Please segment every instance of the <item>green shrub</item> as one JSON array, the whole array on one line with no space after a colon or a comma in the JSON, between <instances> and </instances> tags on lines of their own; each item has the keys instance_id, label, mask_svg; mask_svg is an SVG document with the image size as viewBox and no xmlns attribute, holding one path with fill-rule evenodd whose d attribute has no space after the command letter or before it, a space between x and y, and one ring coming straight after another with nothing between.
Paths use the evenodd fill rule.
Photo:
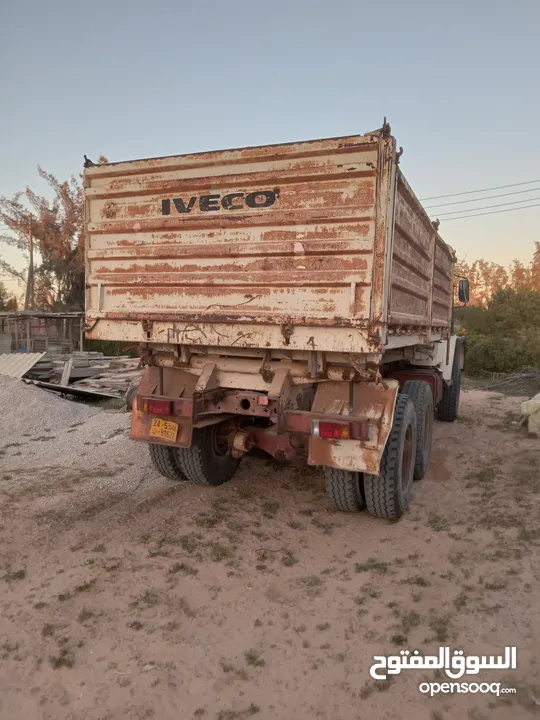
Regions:
<instances>
[{"instance_id":1,"label":"green shrub","mask_svg":"<svg viewBox=\"0 0 540 720\"><path fill-rule=\"evenodd\" d=\"M478 374L482 372L498 372L502 373L517 371L527 367L540 367L540 342L526 339L512 339L496 336L474 335L467 335L467 340L465 364L465 371L471 374Z\"/></svg>"},{"instance_id":2,"label":"green shrub","mask_svg":"<svg viewBox=\"0 0 540 720\"><path fill-rule=\"evenodd\" d=\"M138 355L137 348L124 341L110 341L84 340L84 351L102 352L106 356L124 356L137 357Z\"/></svg>"},{"instance_id":3,"label":"green shrub","mask_svg":"<svg viewBox=\"0 0 540 720\"><path fill-rule=\"evenodd\" d=\"M468 373L473 374L484 372L512 372L528 367L540 367L540 291L532 290L501 290L495 294L486 307L470 306L456 311L456 328L464 328L467 338L467 346L465 368Z\"/></svg>"}]
</instances>

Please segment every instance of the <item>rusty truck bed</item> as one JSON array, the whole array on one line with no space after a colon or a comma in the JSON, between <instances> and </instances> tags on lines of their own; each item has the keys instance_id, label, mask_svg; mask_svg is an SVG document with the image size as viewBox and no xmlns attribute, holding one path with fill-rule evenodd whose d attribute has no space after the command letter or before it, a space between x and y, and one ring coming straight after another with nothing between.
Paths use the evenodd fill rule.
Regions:
<instances>
[{"instance_id":1,"label":"rusty truck bed","mask_svg":"<svg viewBox=\"0 0 540 720\"><path fill-rule=\"evenodd\" d=\"M452 251L439 236L399 169L394 138L379 130L365 135L108 164L85 169L87 290L86 294L87 338L196 346L379 353L386 348L446 338L452 313Z\"/></svg>"}]
</instances>

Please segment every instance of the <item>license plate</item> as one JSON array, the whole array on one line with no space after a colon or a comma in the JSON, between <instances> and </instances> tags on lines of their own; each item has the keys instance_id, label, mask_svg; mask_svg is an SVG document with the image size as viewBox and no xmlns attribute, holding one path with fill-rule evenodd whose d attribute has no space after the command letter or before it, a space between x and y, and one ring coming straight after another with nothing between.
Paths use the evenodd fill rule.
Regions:
<instances>
[{"instance_id":1,"label":"license plate","mask_svg":"<svg viewBox=\"0 0 540 720\"><path fill-rule=\"evenodd\" d=\"M177 436L179 427L177 423L171 421L154 418L151 423L150 432L150 436L169 440L175 443Z\"/></svg>"}]
</instances>

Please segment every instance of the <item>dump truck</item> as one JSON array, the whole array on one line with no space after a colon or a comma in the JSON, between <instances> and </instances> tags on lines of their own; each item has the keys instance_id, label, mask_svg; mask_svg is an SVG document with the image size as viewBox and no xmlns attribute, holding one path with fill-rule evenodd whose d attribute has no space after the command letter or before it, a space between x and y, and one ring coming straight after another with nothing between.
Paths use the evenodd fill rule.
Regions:
<instances>
[{"instance_id":1,"label":"dump truck","mask_svg":"<svg viewBox=\"0 0 540 720\"><path fill-rule=\"evenodd\" d=\"M245 455L256 448L280 460L323 467L328 498L337 510L356 512L364 509L379 517L399 519L409 506L412 483L426 474L430 460L434 417L451 422L457 417L463 356L463 340L452 333L455 254L442 238L401 171L399 149L386 121L381 129L360 135L87 166L84 172L86 231L86 338L138 345L144 373L132 405L131 439L146 443L154 466L164 477L214 487L231 479ZM460 281L460 295L466 294L465 281Z\"/></svg>"}]
</instances>

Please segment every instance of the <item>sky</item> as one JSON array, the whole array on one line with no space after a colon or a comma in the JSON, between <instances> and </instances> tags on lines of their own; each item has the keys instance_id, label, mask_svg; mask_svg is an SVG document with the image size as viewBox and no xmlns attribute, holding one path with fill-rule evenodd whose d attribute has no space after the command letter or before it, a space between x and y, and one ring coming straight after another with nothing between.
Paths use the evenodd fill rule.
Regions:
<instances>
[{"instance_id":1,"label":"sky","mask_svg":"<svg viewBox=\"0 0 540 720\"><path fill-rule=\"evenodd\" d=\"M252 0L94 0L84 3L73 0L2 0L0 8L0 194L9 196L28 185L43 192L36 170L38 164L62 179L81 170L83 154L95 159L102 154L113 161L362 133L380 127L385 115L404 153L400 166L419 198L537 180L537 192L477 203L483 205L523 199L540 200L540 146L537 136L540 119L538 28L540 24L539 0L386 0L380 3L362 0L274 0L265 3ZM525 210L441 223L440 233L463 259L485 258L505 264L516 258L528 263L540 234L540 206ZM21 260L0 244L0 253L18 265Z\"/></svg>"}]
</instances>

